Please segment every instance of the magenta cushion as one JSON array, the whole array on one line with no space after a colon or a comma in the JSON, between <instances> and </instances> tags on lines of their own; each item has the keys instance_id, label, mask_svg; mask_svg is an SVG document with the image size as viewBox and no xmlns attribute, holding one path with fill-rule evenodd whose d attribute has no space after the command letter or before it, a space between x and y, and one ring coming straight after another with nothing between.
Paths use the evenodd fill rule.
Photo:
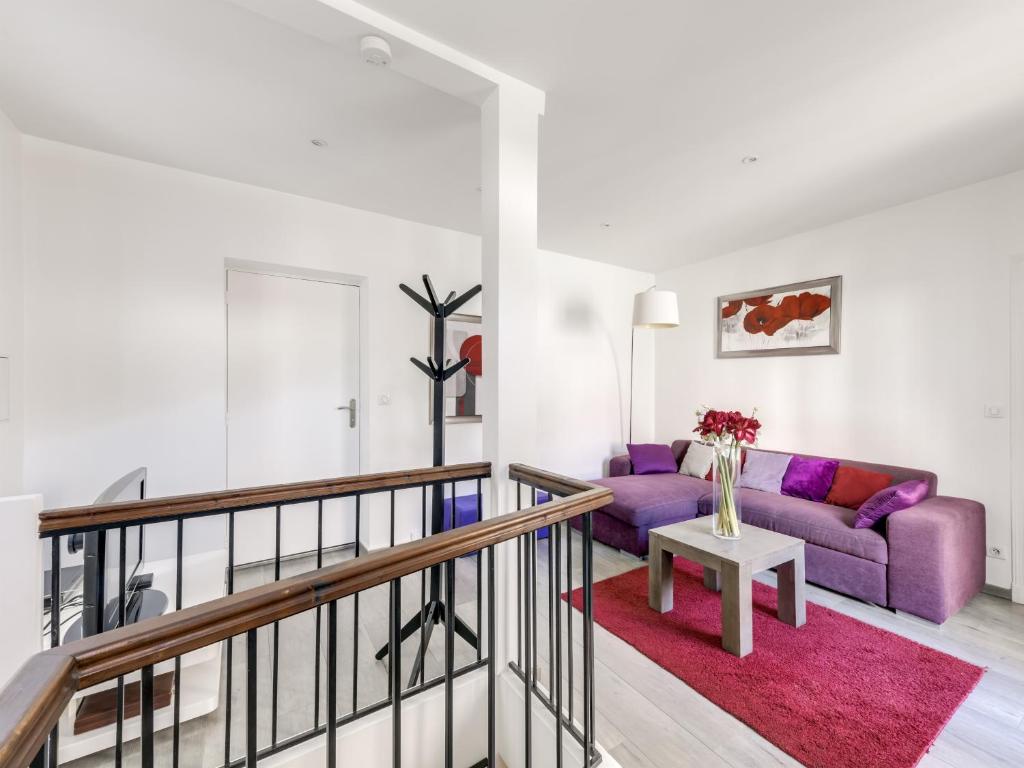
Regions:
<instances>
[{"instance_id":1,"label":"magenta cushion","mask_svg":"<svg viewBox=\"0 0 1024 768\"><path fill-rule=\"evenodd\" d=\"M678 469L673 452L668 445L656 444L629 444L627 448L633 468L634 474L639 475L665 473L676 473Z\"/></svg>"},{"instance_id":2,"label":"magenta cushion","mask_svg":"<svg viewBox=\"0 0 1024 768\"><path fill-rule=\"evenodd\" d=\"M793 456L784 475L781 487L781 494L823 503L826 498L839 465L838 460L804 458L800 456Z\"/></svg>"},{"instance_id":3,"label":"magenta cushion","mask_svg":"<svg viewBox=\"0 0 1024 768\"><path fill-rule=\"evenodd\" d=\"M860 506L854 524L854 528L869 528L892 513L914 506L924 500L928 494L928 484L922 480L912 480L884 488L877 492Z\"/></svg>"}]
</instances>

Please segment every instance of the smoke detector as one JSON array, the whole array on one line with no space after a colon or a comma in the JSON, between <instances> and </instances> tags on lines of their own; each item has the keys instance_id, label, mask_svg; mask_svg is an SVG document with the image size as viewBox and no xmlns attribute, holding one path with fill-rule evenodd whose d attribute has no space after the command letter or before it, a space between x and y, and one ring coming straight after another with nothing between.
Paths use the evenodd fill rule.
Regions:
<instances>
[{"instance_id":1,"label":"smoke detector","mask_svg":"<svg viewBox=\"0 0 1024 768\"><path fill-rule=\"evenodd\" d=\"M384 39L377 36L369 35L363 37L360 41L360 50L363 61L371 66L383 68L388 66L392 60L391 48L388 42Z\"/></svg>"}]
</instances>

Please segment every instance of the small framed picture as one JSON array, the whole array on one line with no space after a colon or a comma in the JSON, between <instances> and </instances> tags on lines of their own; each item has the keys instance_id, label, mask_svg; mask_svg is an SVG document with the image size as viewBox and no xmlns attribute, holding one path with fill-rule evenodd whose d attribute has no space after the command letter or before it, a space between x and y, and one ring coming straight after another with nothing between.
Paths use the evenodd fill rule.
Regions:
<instances>
[{"instance_id":1,"label":"small framed picture","mask_svg":"<svg viewBox=\"0 0 1024 768\"><path fill-rule=\"evenodd\" d=\"M822 354L837 354L840 349L840 333L842 282L841 275L820 279L722 296L716 298L716 357L721 358Z\"/></svg>"},{"instance_id":2,"label":"small framed picture","mask_svg":"<svg viewBox=\"0 0 1024 768\"><path fill-rule=\"evenodd\" d=\"M445 319L444 359L454 362L468 357L471 362L444 383L445 423L482 422L479 394L483 372L482 343L482 323L480 315L454 314ZM433 405L428 391L429 422L433 423ZM433 339L433 320L431 320L430 333L431 344Z\"/></svg>"}]
</instances>

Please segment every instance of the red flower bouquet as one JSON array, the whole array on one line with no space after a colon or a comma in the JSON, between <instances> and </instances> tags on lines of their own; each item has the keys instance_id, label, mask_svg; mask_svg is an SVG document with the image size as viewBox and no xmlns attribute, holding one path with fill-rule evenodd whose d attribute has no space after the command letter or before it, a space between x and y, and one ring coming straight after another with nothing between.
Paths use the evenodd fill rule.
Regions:
<instances>
[{"instance_id":1,"label":"red flower bouquet","mask_svg":"<svg viewBox=\"0 0 1024 768\"><path fill-rule=\"evenodd\" d=\"M697 412L697 425L693 431L701 437L702 441L712 446L714 450L713 497L713 531L716 536L733 539L741 537L739 501L735 493L735 485L738 480L742 461L742 447L755 445L761 424L756 417L756 409L748 417L737 411L723 411L705 408Z\"/></svg>"}]
</instances>

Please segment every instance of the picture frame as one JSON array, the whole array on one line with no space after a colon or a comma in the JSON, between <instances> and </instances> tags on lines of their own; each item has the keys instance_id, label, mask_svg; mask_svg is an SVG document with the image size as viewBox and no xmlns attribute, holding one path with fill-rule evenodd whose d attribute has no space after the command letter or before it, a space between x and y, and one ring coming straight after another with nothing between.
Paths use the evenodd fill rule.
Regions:
<instances>
[{"instance_id":1,"label":"picture frame","mask_svg":"<svg viewBox=\"0 0 1024 768\"><path fill-rule=\"evenodd\" d=\"M445 424L482 422L479 395L479 380L482 375L482 360L480 356L482 337L482 316L456 313L445 319L445 358L454 362L461 359L464 346L468 341L472 347L466 351L473 362L444 382L445 400ZM433 424L434 412L430 388L428 386L428 423ZM433 344L434 319L430 318L429 339ZM472 337L476 337L477 343L472 344Z\"/></svg>"},{"instance_id":2,"label":"picture frame","mask_svg":"<svg viewBox=\"0 0 1024 768\"><path fill-rule=\"evenodd\" d=\"M823 278L720 296L715 299L715 356L720 359L778 356L835 354L840 352L841 334L842 276Z\"/></svg>"}]
</instances>

